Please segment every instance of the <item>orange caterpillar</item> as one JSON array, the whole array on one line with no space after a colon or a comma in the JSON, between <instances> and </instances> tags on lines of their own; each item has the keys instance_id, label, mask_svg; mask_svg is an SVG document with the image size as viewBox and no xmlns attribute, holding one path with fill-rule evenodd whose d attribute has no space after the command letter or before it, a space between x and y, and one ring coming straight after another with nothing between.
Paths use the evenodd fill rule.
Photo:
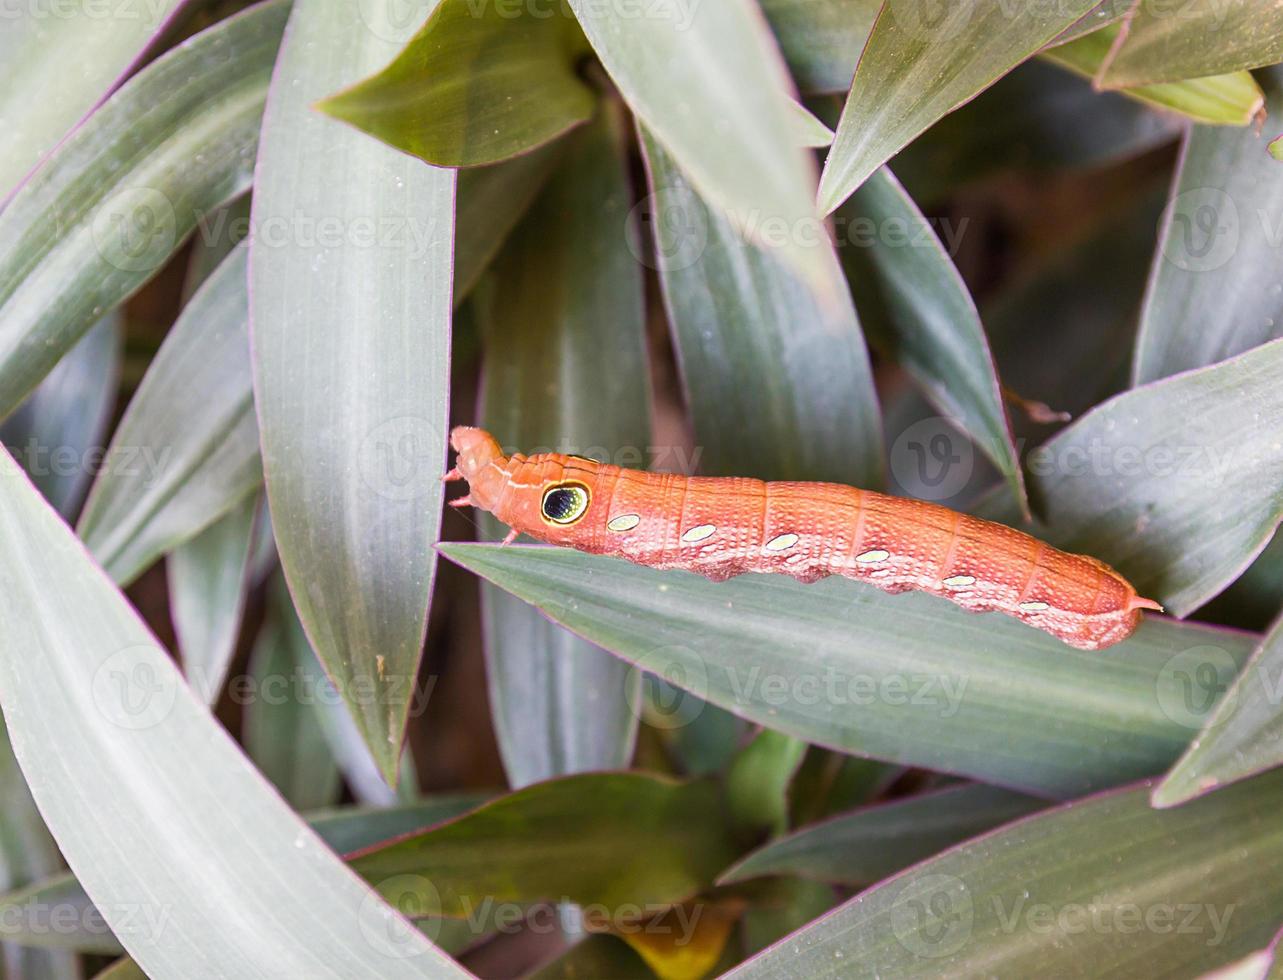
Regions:
<instances>
[{"instance_id":1,"label":"orange caterpillar","mask_svg":"<svg viewBox=\"0 0 1283 980\"><path fill-rule=\"evenodd\" d=\"M458 461L446 480L466 479L470 493L451 504L476 506L492 513L512 529L505 543L522 533L552 544L619 557L657 568L687 568L717 582L749 571L786 574L807 583L836 573L894 593L914 589L944 597L970 611L1000 611L1080 649L1099 650L1123 640L1136 629L1143 609L1162 609L1157 602L1140 597L1123 576L1094 558L1062 552L1022 532L927 503L834 484L762 481L744 478L695 478L630 470L562 453L505 457L495 439L482 429L457 427L450 436Z\"/></svg>"}]
</instances>

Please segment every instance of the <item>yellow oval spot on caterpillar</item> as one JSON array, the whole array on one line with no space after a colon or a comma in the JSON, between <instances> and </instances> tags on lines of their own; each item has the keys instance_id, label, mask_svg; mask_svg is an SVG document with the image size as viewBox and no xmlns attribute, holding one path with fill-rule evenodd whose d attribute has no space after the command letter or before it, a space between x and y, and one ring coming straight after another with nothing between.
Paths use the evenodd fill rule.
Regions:
<instances>
[{"instance_id":1,"label":"yellow oval spot on caterpillar","mask_svg":"<svg viewBox=\"0 0 1283 980\"><path fill-rule=\"evenodd\" d=\"M878 549L869 551L857 556L855 560L860 563L866 564L877 563L885 560L890 556L888 551Z\"/></svg>"},{"instance_id":2,"label":"yellow oval spot on caterpillar","mask_svg":"<svg viewBox=\"0 0 1283 980\"><path fill-rule=\"evenodd\" d=\"M1046 602L1038 601L1024 602L1019 604L1019 609L1024 612L1038 612L1048 610L1049 606Z\"/></svg>"},{"instance_id":3,"label":"yellow oval spot on caterpillar","mask_svg":"<svg viewBox=\"0 0 1283 980\"><path fill-rule=\"evenodd\" d=\"M610 531L621 532L632 530L640 524L641 519L639 515L635 514L627 514L616 517L609 521L607 526Z\"/></svg>"},{"instance_id":4,"label":"yellow oval spot on caterpillar","mask_svg":"<svg viewBox=\"0 0 1283 980\"><path fill-rule=\"evenodd\" d=\"M716 530L715 526L710 524L706 524L690 528L682 536L682 541L689 543L697 542L706 539L714 534Z\"/></svg>"},{"instance_id":5,"label":"yellow oval spot on caterpillar","mask_svg":"<svg viewBox=\"0 0 1283 980\"><path fill-rule=\"evenodd\" d=\"M943 585L953 588L959 588L974 585L976 580L973 576L967 575L957 575L944 580Z\"/></svg>"},{"instance_id":6,"label":"yellow oval spot on caterpillar","mask_svg":"<svg viewBox=\"0 0 1283 980\"><path fill-rule=\"evenodd\" d=\"M764 547L769 551L783 551L792 547L798 542L799 538L798 534L787 533L778 536L767 542Z\"/></svg>"}]
</instances>

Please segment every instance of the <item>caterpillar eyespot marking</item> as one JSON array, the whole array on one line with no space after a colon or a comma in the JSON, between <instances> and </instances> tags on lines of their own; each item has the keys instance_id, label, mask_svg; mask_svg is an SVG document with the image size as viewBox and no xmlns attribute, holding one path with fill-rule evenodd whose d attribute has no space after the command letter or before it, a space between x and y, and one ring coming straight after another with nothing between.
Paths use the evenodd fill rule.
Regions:
<instances>
[{"instance_id":1,"label":"caterpillar eyespot marking","mask_svg":"<svg viewBox=\"0 0 1283 980\"><path fill-rule=\"evenodd\" d=\"M586 513L591 497L590 491L582 483L570 482L553 485L544 492L540 507L541 515L545 521L559 525L567 525L575 523Z\"/></svg>"},{"instance_id":2,"label":"caterpillar eyespot marking","mask_svg":"<svg viewBox=\"0 0 1283 980\"><path fill-rule=\"evenodd\" d=\"M765 483L753 480L686 477L626 470L560 454L505 455L494 437L478 428L458 427L450 435L458 460L446 479L467 479L469 504L491 512L513 530L547 543L624 558L640 565L685 568L718 581L748 572L782 573L806 582L836 574L894 593L912 589L939 596L969 611L1003 613L1079 649L1100 650L1127 638L1142 621L1142 610L1162 610L1158 603L1140 596L1122 575L1093 558L1066 553L1038 543L1027 534L925 502L825 483ZM587 521L593 501L603 502L611 511ZM685 527L682 514L698 514L705 523ZM768 537L761 546L744 547L780 527L791 530ZM674 544L704 542L700 548L675 548ZM646 533L616 537L643 525ZM944 577L947 568L971 571ZM806 537L806 547L790 553Z\"/></svg>"}]
</instances>

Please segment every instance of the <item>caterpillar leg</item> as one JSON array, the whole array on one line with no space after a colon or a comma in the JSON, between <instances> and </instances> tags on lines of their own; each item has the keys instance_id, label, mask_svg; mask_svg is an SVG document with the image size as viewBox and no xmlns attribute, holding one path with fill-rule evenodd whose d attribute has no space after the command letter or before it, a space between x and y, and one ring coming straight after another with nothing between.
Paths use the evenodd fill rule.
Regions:
<instances>
[{"instance_id":1,"label":"caterpillar leg","mask_svg":"<svg viewBox=\"0 0 1283 980\"><path fill-rule=\"evenodd\" d=\"M465 479L457 466L448 471L442 478L441 482L446 483Z\"/></svg>"},{"instance_id":2,"label":"caterpillar leg","mask_svg":"<svg viewBox=\"0 0 1283 980\"><path fill-rule=\"evenodd\" d=\"M469 495L464 495L464 496L454 499L448 502L448 505L452 507L459 508L474 505Z\"/></svg>"},{"instance_id":3,"label":"caterpillar leg","mask_svg":"<svg viewBox=\"0 0 1283 980\"><path fill-rule=\"evenodd\" d=\"M518 537L520 532L515 529L510 529L508 533L501 543L501 547L509 545Z\"/></svg>"}]
</instances>

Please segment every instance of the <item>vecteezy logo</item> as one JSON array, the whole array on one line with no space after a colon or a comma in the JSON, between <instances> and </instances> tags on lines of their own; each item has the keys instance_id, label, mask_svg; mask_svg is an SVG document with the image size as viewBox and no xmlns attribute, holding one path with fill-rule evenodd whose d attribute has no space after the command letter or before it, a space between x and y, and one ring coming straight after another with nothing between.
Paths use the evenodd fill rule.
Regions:
<instances>
[{"instance_id":1,"label":"vecteezy logo","mask_svg":"<svg viewBox=\"0 0 1283 980\"><path fill-rule=\"evenodd\" d=\"M415 500L440 490L440 468L445 450L440 431L426 419L418 416L402 416L383 423L372 430L362 443L358 455L358 463L363 480L370 489L384 498L402 501Z\"/></svg>"},{"instance_id":2,"label":"vecteezy logo","mask_svg":"<svg viewBox=\"0 0 1283 980\"><path fill-rule=\"evenodd\" d=\"M1238 670L1238 664L1228 652L1218 646L1202 645L1175 654L1165 662L1156 679L1158 703L1165 716L1178 725L1193 730L1203 729L1211 718L1213 710L1225 696L1234 697L1230 682ZM1224 720L1225 714L1218 709L1217 717Z\"/></svg>"},{"instance_id":3,"label":"vecteezy logo","mask_svg":"<svg viewBox=\"0 0 1283 980\"><path fill-rule=\"evenodd\" d=\"M918 498L936 501L948 499L963 489L972 475L974 463L974 452L971 445L948 420L941 417L931 417L917 422L905 429L893 443L891 453L892 473L903 490Z\"/></svg>"},{"instance_id":4,"label":"vecteezy logo","mask_svg":"<svg viewBox=\"0 0 1283 980\"><path fill-rule=\"evenodd\" d=\"M981 5L968 2L951 2L947 0L889 0L885 7L883 16L887 17L891 26L914 38L925 40L955 38L971 19L974 8Z\"/></svg>"},{"instance_id":5,"label":"vecteezy logo","mask_svg":"<svg viewBox=\"0 0 1283 980\"><path fill-rule=\"evenodd\" d=\"M357 0L357 10L361 21L372 34L381 40L400 48L410 41L425 22L429 13L436 5L435 0Z\"/></svg>"},{"instance_id":6,"label":"vecteezy logo","mask_svg":"<svg viewBox=\"0 0 1283 980\"><path fill-rule=\"evenodd\" d=\"M960 878L946 874L929 874L912 880L904 886L891 907L891 921L893 933L904 948L915 955L934 959L948 956L958 951L970 938L974 917L974 906L968 888Z\"/></svg>"},{"instance_id":7,"label":"vecteezy logo","mask_svg":"<svg viewBox=\"0 0 1283 980\"><path fill-rule=\"evenodd\" d=\"M108 721L120 728L131 730L145 730L163 722L173 709L177 693L178 672L164 652L155 646L138 645L125 648L107 657L94 673L91 684L92 697L99 711Z\"/></svg>"},{"instance_id":8,"label":"vecteezy logo","mask_svg":"<svg viewBox=\"0 0 1283 980\"><path fill-rule=\"evenodd\" d=\"M103 202L94 214L90 230L96 247L103 260L115 268L127 272L150 272L160 267L177 245L177 224L174 210L168 198L161 191L147 187L129 187L121 190Z\"/></svg>"},{"instance_id":9,"label":"vecteezy logo","mask_svg":"<svg viewBox=\"0 0 1283 980\"><path fill-rule=\"evenodd\" d=\"M703 202L689 187L679 185L658 191L641 200L631 209L626 222L625 235L628 248L639 263L661 272L679 271L691 267L701 259L708 244L709 232L709 214Z\"/></svg>"},{"instance_id":10,"label":"vecteezy logo","mask_svg":"<svg viewBox=\"0 0 1283 980\"><path fill-rule=\"evenodd\" d=\"M366 941L379 953L392 959L404 959L421 955L429 949L423 938L436 939L440 929L440 918L424 918L440 911L440 894L430 880L421 875L403 874L379 882L367 892L358 912L358 924ZM421 928L411 923L412 919L421 921Z\"/></svg>"},{"instance_id":11,"label":"vecteezy logo","mask_svg":"<svg viewBox=\"0 0 1283 980\"><path fill-rule=\"evenodd\" d=\"M708 688L707 673L702 657L689 648L682 646L666 646L647 652L628 672L625 678L625 697L634 716L656 728L670 730L683 728L697 719L703 710Z\"/></svg>"},{"instance_id":12,"label":"vecteezy logo","mask_svg":"<svg viewBox=\"0 0 1283 980\"><path fill-rule=\"evenodd\" d=\"M1162 244L1163 255L1180 269L1192 272L1212 271L1228 263L1237 251L1240 235L1240 219L1235 201L1219 188L1204 187L1188 190L1177 196L1170 204L1170 226Z\"/></svg>"}]
</instances>

